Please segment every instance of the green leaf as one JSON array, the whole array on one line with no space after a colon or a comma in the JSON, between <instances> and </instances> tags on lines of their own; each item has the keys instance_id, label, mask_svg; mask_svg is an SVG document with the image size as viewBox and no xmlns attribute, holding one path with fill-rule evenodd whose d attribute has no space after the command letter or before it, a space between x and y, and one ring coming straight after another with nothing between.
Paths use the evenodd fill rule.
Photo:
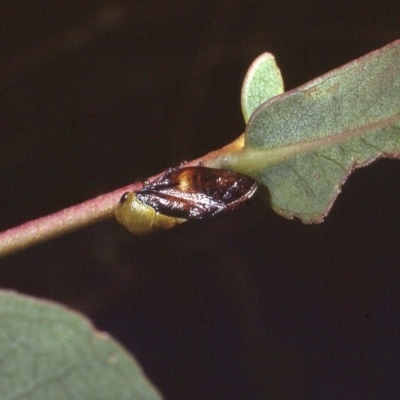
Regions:
<instances>
[{"instance_id":1,"label":"green leaf","mask_svg":"<svg viewBox=\"0 0 400 400\"><path fill-rule=\"evenodd\" d=\"M250 119L245 132L245 145L241 151L223 156L218 165L225 168L244 172L254 177L268 189L268 200L275 211L287 218L299 217L305 223L320 223L328 212L346 179L354 168L365 166L379 157L400 157L400 40L384 47L314 80L296 89L271 99L255 110Z\"/></svg>"},{"instance_id":2,"label":"green leaf","mask_svg":"<svg viewBox=\"0 0 400 400\"><path fill-rule=\"evenodd\" d=\"M161 397L147 379L135 360L119 345L104 333L96 332L88 321L80 315L57 305L8 292L2 291L0 295L0 396L1 400L12 399L48 400L59 399L128 399L160 399Z\"/></svg>"},{"instance_id":3,"label":"green leaf","mask_svg":"<svg viewBox=\"0 0 400 400\"><path fill-rule=\"evenodd\" d=\"M281 94L284 90L282 77L273 55L269 53L264 53L255 60L250 67L245 77L242 88L241 98L242 110L245 121L247 123L251 115L257 107L269 99L277 95Z\"/></svg>"}]
</instances>

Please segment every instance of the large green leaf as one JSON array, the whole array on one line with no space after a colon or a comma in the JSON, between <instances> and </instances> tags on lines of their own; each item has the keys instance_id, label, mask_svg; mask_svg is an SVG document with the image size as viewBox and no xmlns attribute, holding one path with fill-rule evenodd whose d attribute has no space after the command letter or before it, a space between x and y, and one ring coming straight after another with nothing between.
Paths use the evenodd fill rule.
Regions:
<instances>
[{"instance_id":1,"label":"large green leaf","mask_svg":"<svg viewBox=\"0 0 400 400\"><path fill-rule=\"evenodd\" d=\"M57 305L4 291L0 295L0 399L26 399L35 400L74 399L96 400L125 399L160 399L160 396L144 375L137 363L123 348L105 334L96 332L87 320L81 316Z\"/></svg>"},{"instance_id":2,"label":"large green leaf","mask_svg":"<svg viewBox=\"0 0 400 400\"><path fill-rule=\"evenodd\" d=\"M329 210L347 177L354 168L366 165L379 157L398 157L400 153L400 40L384 47L282 95L272 98L255 110L250 119L245 132L245 144L243 150L230 155L224 155L219 161L219 166L248 173L257 179L268 191L268 200L275 211L288 218L296 216L306 223L320 222Z\"/></svg>"}]
</instances>

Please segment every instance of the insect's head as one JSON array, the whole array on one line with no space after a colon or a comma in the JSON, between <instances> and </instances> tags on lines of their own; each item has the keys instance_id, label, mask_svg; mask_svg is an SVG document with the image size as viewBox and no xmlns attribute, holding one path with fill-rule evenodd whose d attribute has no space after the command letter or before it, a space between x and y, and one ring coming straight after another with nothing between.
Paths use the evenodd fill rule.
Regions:
<instances>
[{"instance_id":1,"label":"insect's head","mask_svg":"<svg viewBox=\"0 0 400 400\"><path fill-rule=\"evenodd\" d=\"M153 233L160 230L166 230L186 221L186 219L181 219L167 216L159 213L152 207L140 201L137 197L135 192L125 192L121 198L115 214L117 220L122 224L132 233L137 236L141 236Z\"/></svg>"}]
</instances>

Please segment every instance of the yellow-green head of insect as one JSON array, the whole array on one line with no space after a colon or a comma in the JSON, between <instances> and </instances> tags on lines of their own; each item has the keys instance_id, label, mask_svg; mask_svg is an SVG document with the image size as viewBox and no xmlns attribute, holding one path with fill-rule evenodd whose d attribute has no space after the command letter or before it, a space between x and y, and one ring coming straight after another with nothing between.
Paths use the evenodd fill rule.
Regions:
<instances>
[{"instance_id":1,"label":"yellow-green head of insect","mask_svg":"<svg viewBox=\"0 0 400 400\"><path fill-rule=\"evenodd\" d=\"M177 225L187 221L186 219L171 217L158 213L154 208L140 201L134 192L128 192L123 195L117 208L115 214L117 221L123 225L132 233L137 236L141 236L150 234L160 230L167 230L172 228Z\"/></svg>"}]
</instances>

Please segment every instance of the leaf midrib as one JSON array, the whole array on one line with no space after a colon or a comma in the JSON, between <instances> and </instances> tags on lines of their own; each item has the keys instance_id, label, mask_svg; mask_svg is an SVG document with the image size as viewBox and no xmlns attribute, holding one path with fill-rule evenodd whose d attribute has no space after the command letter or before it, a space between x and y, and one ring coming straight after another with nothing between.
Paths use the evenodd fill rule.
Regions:
<instances>
[{"instance_id":1,"label":"leaf midrib","mask_svg":"<svg viewBox=\"0 0 400 400\"><path fill-rule=\"evenodd\" d=\"M328 136L320 138L288 145L277 148L267 149L246 147L234 154L229 155L224 161L224 165L230 165L234 166L236 170L249 172L270 166L276 164L294 156L305 153L314 151L325 146L337 144L350 140L357 137L361 137L365 134L391 126L400 120L400 112L395 114L373 122L369 122L356 128L346 130L341 132L333 133Z\"/></svg>"}]
</instances>

